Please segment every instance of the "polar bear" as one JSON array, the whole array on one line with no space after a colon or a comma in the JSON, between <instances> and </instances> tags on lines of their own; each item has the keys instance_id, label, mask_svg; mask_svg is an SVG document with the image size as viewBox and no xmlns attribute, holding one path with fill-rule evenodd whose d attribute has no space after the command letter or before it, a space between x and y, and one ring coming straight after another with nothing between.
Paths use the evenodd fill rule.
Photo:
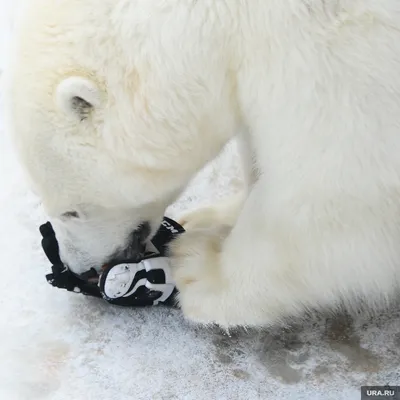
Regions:
<instances>
[{"instance_id":1,"label":"polar bear","mask_svg":"<svg viewBox=\"0 0 400 400\"><path fill-rule=\"evenodd\" d=\"M400 281L400 8L397 0L271 0L213 1L185 0L29 0L18 17L7 76L7 118L21 164L55 226L63 261L78 272L101 265L112 255L132 252L131 232L141 227L143 242L155 233L166 208L182 193L198 170L216 157L227 142L237 137L246 178L243 191L217 205L181 217L188 231L171 244L170 255L182 310L188 320L201 324L216 324L228 328L236 326L269 326L314 308L346 306L351 310L366 303L373 311L395 298Z\"/></svg>"}]
</instances>

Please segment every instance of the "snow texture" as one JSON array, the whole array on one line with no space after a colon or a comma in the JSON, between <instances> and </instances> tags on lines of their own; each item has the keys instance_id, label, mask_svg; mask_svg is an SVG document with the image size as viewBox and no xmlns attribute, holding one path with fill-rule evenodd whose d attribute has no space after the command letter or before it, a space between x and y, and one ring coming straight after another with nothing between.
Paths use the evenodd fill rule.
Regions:
<instances>
[{"instance_id":1,"label":"snow texture","mask_svg":"<svg viewBox=\"0 0 400 400\"><path fill-rule=\"evenodd\" d=\"M362 314L355 319L344 315L313 315L291 328L278 328L270 330L232 332L230 336L216 329L198 328L184 320L179 310L157 307L142 309L128 309L113 307L98 299L93 299L53 288L44 281L50 266L40 247L39 225L46 220L39 200L27 189L6 134L2 125L0 131L0 219L1 223L0 250L3 259L0 283L1 328L0 333L0 400L88 400L93 399L116 400L171 400L176 399L245 400L259 399L356 400L360 399L360 386L370 384L400 384L400 307L396 306L389 312L373 318ZM173 219L182 211L211 201L234 190L238 174L235 147L232 142L217 161L206 167L194 181L190 189L168 212ZM10 39L14 3L1 0L0 70L6 61L4 55Z\"/></svg>"}]
</instances>

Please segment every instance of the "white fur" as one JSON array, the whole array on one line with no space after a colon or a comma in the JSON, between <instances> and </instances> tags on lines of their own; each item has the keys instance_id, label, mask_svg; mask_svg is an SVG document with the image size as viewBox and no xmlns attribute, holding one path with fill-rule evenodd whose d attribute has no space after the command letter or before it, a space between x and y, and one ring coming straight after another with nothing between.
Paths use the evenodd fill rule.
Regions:
<instances>
[{"instance_id":1,"label":"white fur","mask_svg":"<svg viewBox=\"0 0 400 400\"><path fill-rule=\"evenodd\" d=\"M400 3L396 0L268 0L215 1L175 0L58 0L31 0L19 25L9 77L10 119L18 153L49 214L62 226L57 228L64 259L83 268L100 263L141 220L151 220L154 231L166 207L182 192L195 173L216 156L227 141L239 133L248 187L235 201L183 217L188 230L172 247L172 258L183 311L189 319L203 323L261 326L278 322L285 316L298 315L308 308L335 306L343 302L352 309L362 300L373 308L393 299L400 283ZM101 106L95 105L89 119L72 121L58 109L54 94L59 83L71 76L91 80L105 100ZM62 220L62 212L83 208L80 221Z\"/></svg>"}]
</instances>

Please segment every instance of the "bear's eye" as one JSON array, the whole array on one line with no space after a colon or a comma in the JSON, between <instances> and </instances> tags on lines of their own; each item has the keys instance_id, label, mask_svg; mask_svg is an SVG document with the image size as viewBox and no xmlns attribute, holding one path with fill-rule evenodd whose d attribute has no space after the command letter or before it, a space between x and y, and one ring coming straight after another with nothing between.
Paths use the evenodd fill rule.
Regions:
<instances>
[{"instance_id":1,"label":"bear's eye","mask_svg":"<svg viewBox=\"0 0 400 400\"><path fill-rule=\"evenodd\" d=\"M67 218L79 218L79 216L78 212L74 211L69 211L64 213L63 212L62 217Z\"/></svg>"}]
</instances>

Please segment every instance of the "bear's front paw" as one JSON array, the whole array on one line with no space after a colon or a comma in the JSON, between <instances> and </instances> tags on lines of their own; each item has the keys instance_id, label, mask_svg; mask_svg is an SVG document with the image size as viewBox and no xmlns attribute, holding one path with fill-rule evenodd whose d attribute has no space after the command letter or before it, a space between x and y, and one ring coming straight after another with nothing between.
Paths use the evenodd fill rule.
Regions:
<instances>
[{"instance_id":1,"label":"bear's front paw","mask_svg":"<svg viewBox=\"0 0 400 400\"><path fill-rule=\"evenodd\" d=\"M181 225L187 230L198 229L219 229L218 226L233 226L235 223L243 204L246 195L246 191L241 191L230 196L217 201L213 206L203 207L187 212L180 217L177 221Z\"/></svg>"},{"instance_id":2,"label":"bear's front paw","mask_svg":"<svg viewBox=\"0 0 400 400\"><path fill-rule=\"evenodd\" d=\"M176 221L188 231L195 229L208 229L214 227L219 221L219 215L218 210L214 207L202 207L202 208L187 212Z\"/></svg>"},{"instance_id":3,"label":"bear's front paw","mask_svg":"<svg viewBox=\"0 0 400 400\"><path fill-rule=\"evenodd\" d=\"M170 254L173 277L179 292L178 297L179 304L184 315L189 319L195 322L204 324L219 323L221 311L219 297L226 289L227 282L223 278L220 266L220 255L223 242L229 232L230 228L226 227L221 227L213 229L195 229L181 235L170 244Z\"/></svg>"}]
</instances>

